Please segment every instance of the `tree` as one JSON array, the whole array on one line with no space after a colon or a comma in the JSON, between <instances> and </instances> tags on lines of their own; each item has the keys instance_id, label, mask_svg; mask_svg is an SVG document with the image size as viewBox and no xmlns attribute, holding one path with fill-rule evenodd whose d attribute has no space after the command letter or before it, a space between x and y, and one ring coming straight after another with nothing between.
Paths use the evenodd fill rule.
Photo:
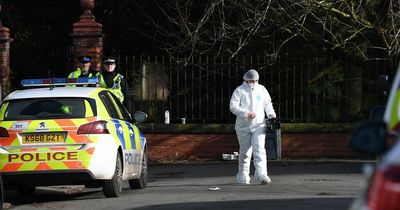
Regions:
<instances>
[{"instance_id":1,"label":"tree","mask_svg":"<svg viewBox=\"0 0 400 210\"><path fill-rule=\"evenodd\" d=\"M158 29L160 36L165 38L165 49L173 55L181 53L191 55L195 54L214 53L215 55L228 54L233 57L244 51L252 49L261 50L266 54L277 55L283 47L289 44L306 44L317 43L332 50L338 50L351 54L355 54L361 59L372 59L381 58L385 56L398 54L400 50L399 37L400 28L399 2L386 0L358 1L354 0L271 0L265 1L255 0L251 1L215 0L205 2L176 0L156 3L165 16L165 21L157 17L149 17Z\"/></svg>"},{"instance_id":2,"label":"tree","mask_svg":"<svg viewBox=\"0 0 400 210\"><path fill-rule=\"evenodd\" d=\"M228 55L232 58L240 54L264 53L270 57L272 62L276 59L282 50L297 51L301 53L313 51L319 53L332 53L346 55L349 59L357 61L379 60L384 61L389 57L399 54L400 50L399 36L400 32L400 20L399 5L398 1L382 0L361 1L357 0L249 0L242 1L230 0L213 0L205 2L176 0L156 3L166 18L165 22L155 18L151 18L154 24L158 29L160 36L165 38L165 50L173 56L180 55L187 57L204 54L223 55ZM354 65L346 69L348 78L346 85L347 113L358 113L362 108L362 83L360 79L362 75L362 66ZM331 72L329 65L308 82L316 81Z\"/></svg>"}]
</instances>

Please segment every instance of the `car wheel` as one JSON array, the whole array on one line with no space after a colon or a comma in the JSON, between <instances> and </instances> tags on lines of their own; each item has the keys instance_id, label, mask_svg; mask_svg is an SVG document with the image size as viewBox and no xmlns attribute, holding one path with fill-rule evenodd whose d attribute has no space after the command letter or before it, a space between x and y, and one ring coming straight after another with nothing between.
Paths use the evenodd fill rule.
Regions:
<instances>
[{"instance_id":1,"label":"car wheel","mask_svg":"<svg viewBox=\"0 0 400 210\"><path fill-rule=\"evenodd\" d=\"M23 195L33 195L35 192L36 188L37 187L32 185L26 184L22 184L18 185L16 189L17 189L18 194Z\"/></svg>"},{"instance_id":2,"label":"car wheel","mask_svg":"<svg viewBox=\"0 0 400 210\"><path fill-rule=\"evenodd\" d=\"M147 186L148 176L148 167L147 154L146 149L143 154L142 166L141 171L140 178L131 180L129 180L129 185L131 189L142 189L146 187Z\"/></svg>"},{"instance_id":3,"label":"car wheel","mask_svg":"<svg viewBox=\"0 0 400 210\"><path fill-rule=\"evenodd\" d=\"M120 155L118 154L116 159L116 165L114 174L111 180L105 180L105 182L103 188L103 194L107 197L118 197L122 192L122 163Z\"/></svg>"}]
</instances>

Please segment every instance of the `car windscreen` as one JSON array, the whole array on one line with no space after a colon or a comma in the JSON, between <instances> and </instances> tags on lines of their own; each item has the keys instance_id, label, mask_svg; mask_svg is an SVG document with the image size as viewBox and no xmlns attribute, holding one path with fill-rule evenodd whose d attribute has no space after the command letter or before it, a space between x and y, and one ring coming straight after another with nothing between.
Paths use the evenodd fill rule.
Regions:
<instances>
[{"instance_id":1,"label":"car windscreen","mask_svg":"<svg viewBox=\"0 0 400 210\"><path fill-rule=\"evenodd\" d=\"M5 108L4 115L4 120L24 120L47 119L52 119L75 118L83 118L96 116L96 108L94 99L82 98L35 98L33 99L25 99L11 100L4 102L2 108Z\"/></svg>"}]
</instances>

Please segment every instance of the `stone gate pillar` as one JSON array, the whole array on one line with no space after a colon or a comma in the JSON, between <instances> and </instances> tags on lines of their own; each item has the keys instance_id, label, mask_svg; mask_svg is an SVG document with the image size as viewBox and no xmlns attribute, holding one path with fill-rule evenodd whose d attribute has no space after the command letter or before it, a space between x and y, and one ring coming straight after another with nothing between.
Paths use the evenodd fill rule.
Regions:
<instances>
[{"instance_id":1,"label":"stone gate pillar","mask_svg":"<svg viewBox=\"0 0 400 210\"><path fill-rule=\"evenodd\" d=\"M1 81L0 79L1 87L1 93L0 102L10 91L10 60L9 62L10 54L10 44L12 40L10 37L10 30L6 27L3 26L1 20L0 21L0 75ZM1 7L0 5L0 9L1 11Z\"/></svg>"},{"instance_id":2,"label":"stone gate pillar","mask_svg":"<svg viewBox=\"0 0 400 210\"><path fill-rule=\"evenodd\" d=\"M98 71L102 70L101 69L101 60L103 52L103 39L102 24L96 22L94 15L90 12L94 7L94 0L80 0L80 6L84 11L80 17L79 21L73 24L73 31L71 35L73 43L72 50L73 56L72 54L74 69L70 69L69 71L76 69L78 63L77 58L81 56L87 55L92 57L92 67Z\"/></svg>"}]
</instances>

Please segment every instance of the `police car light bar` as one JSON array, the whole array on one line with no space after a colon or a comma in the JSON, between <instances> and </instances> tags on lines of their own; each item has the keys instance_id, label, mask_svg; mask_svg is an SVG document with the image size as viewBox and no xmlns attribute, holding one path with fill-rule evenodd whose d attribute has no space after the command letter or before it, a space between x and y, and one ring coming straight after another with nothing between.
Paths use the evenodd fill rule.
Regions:
<instances>
[{"instance_id":1,"label":"police car light bar","mask_svg":"<svg viewBox=\"0 0 400 210\"><path fill-rule=\"evenodd\" d=\"M21 85L24 87L47 86L55 86L76 85L90 85L90 84L94 85L99 84L99 80L100 79L96 78L80 77L82 78L57 78L37 79L25 79L21 80Z\"/></svg>"}]
</instances>

